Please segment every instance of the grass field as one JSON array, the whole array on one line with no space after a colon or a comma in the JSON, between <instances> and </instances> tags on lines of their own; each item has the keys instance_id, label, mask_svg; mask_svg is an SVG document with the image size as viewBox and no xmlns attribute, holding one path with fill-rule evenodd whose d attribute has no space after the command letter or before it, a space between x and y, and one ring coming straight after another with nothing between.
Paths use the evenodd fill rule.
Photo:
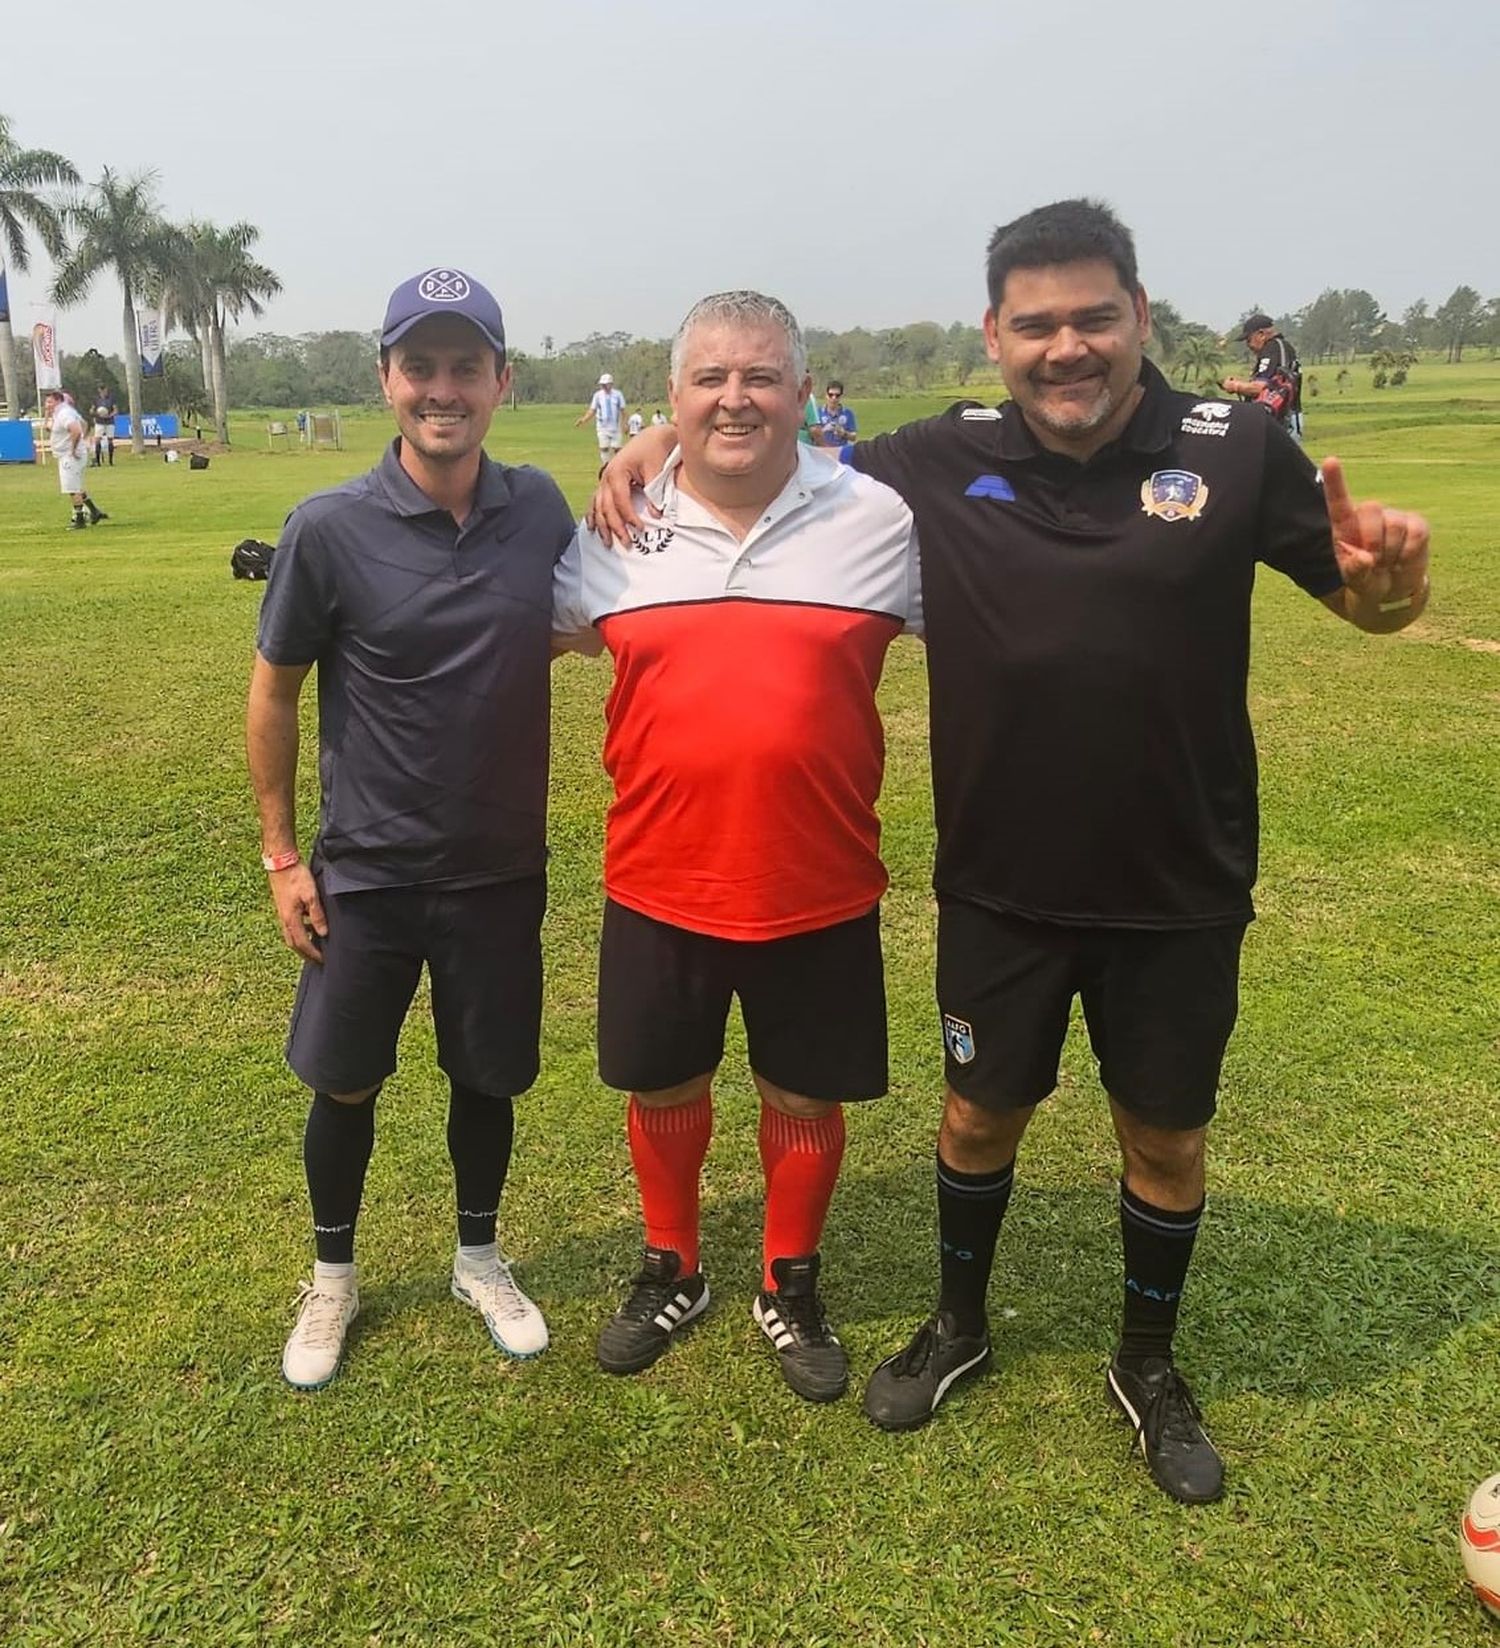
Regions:
<instances>
[{"instance_id":1,"label":"grass field","mask_svg":"<svg viewBox=\"0 0 1500 1648\"><path fill-rule=\"evenodd\" d=\"M387 429L375 414L349 418L344 454L265 453L262 423L239 418L240 447L201 473L128 457L95 477L107 525L70 535L52 469L0 469L0 1106L0 1641L11 1647L264 1644L1203 1645L1475 1645L1499 1640L1462 1585L1455 1529L1469 1487L1500 1465L1500 1014L1500 363L1422 367L1405 390L1319 398L1309 445L1345 457L1355 489L1429 511L1437 544L1431 612L1398 639L1361 637L1273 575L1258 588L1253 700L1264 768L1264 870L1179 1349L1230 1466L1227 1500L1190 1512L1155 1491L1101 1394L1119 1296L1113 1145L1086 1051L1074 1040L1060 1092L1032 1130L996 1269L997 1368L920 1433L893 1439L863 1420L857 1388L927 1308L935 1277L930 1153L939 1100L922 672L915 644L897 645L883 691L892 754L885 798L893 1095L857 1112L826 1247L829 1304L856 1366L856 1393L824 1410L791 1397L750 1319L760 1227L753 1096L737 1050L727 1063L706 1186L705 1251L718 1306L659 1367L631 1382L596 1373L592 1339L634 1265L639 1239L619 1102L593 1075L591 1021L603 783L598 758L605 667L572 657L557 666L545 1071L526 1100L502 1230L554 1332L538 1363L507 1366L448 1294L451 1192L430 1029L415 1013L385 1097L361 1235L364 1308L342 1376L310 1399L281 1384L277 1360L308 1249L299 1149L305 1098L279 1054L296 969L273 933L239 732L260 587L230 581L227 552L240 536L273 537L293 501L372 462ZM593 443L565 407L500 415L490 450L548 466L580 507L593 474ZM857 405L867 432L943 404L937 397Z\"/></svg>"}]
</instances>

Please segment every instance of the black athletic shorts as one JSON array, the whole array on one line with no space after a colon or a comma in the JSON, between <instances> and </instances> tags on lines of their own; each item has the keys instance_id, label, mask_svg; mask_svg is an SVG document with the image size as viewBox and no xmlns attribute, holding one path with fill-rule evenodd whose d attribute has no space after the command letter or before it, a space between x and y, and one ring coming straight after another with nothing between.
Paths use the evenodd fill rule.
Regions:
<instances>
[{"instance_id":1,"label":"black athletic shorts","mask_svg":"<svg viewBox=\"0 0 1500 1648\"><path fill-rule=\"evenodd\" d=\"M752 1071L787 1092L824 1101L863 1101L884 1095L888 1083L886 1009L878 907L863 916L816 931L768 941L734 941L701 934L655 920L608 899L605 908L600 951L598 1030L599 1072L604 1083L621 1091L647 1092L674 1087L717 1068L722 1058L731 996L739 995Z\"/></svg>"},{"instance_id":2,"label":"black athletic shorts","mask_svg":"<svg viewBox=\"0 0 1500 1648\"><path fill-rule=\"evenodd\" d=\"M303 963L285 1054L295 1074L316 1091L355 1092L383 1081L396 1069L397 1039L425 963L429 969L439 1065L452 1080L487 1094L509 1097L528 1089L538 1074L541 1001L541 924L547 900L544 876L459 889L392 888L321 895L328 923L323 964Z\"/></svg>"},{"instance_id":3,"label":"black athletic shorts","mask_svg":"<svg viewBox=\"0 0 1500 1648\"><path fill-rule=\"evenodd\" d=\"M939 898L937 985L948 1083L960 1096L990 1109L1023 1108L1039 1102L1054 1089L1073 998L1079 995L1102 1083L1109 1094L1145 1123L1183 1131L1205 1125L1214 1113L1223 1055L1237 1015L1239 957L1246 924L1167 930L1079 927L1032 921L956 899Z\"/></svg>"}]
</instances>

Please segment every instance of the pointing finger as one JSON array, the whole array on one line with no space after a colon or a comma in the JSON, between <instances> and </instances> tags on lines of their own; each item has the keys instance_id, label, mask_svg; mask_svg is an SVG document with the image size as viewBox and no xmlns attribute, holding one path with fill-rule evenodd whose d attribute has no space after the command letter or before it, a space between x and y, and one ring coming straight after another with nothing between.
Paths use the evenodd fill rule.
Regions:
<instances>
[{"instance_id":1,"label":"pointing finger","mask_svg":"<svg viewBox=\"0 0 1500 1648\"><path fill-rule=\"evenodd\" d=\"M1325 500L1334 536L1349 541L1359 541L1357 520L1355 510L1340 461L1331 455L1323 461L1321 472Z\"/></svg>"}]
</instances>

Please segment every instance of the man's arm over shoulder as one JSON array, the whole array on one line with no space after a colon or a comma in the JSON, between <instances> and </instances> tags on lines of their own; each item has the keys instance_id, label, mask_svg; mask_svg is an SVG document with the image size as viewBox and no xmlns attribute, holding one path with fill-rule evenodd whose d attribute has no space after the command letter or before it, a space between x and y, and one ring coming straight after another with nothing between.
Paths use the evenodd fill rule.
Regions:
<instances>
[{"instance_id":1,"label":"man's arm over shoulder","mask_svg":"<svg viewBox=\"0 0 1500 1648\"><path fill-rule=\"evenodd\" d=\"M893 431L845 445L840 456L855 470L892 488L910 505L946 442L953 439L953 424L967 409L993 416L993 409L980 407L977 403L959 402L941 414L907 423Z\"/></svg>"}]
</instances>

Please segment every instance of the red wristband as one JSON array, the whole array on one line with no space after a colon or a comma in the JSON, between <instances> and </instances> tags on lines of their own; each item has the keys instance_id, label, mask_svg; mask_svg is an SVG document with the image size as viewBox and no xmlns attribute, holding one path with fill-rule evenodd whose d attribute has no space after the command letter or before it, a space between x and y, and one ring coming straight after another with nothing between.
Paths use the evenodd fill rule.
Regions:
<instances>
[{"instance_id":1,"label":"red wristband","mask_svg":"<svg viewBox=\"0 0 1500 1648\"><path fill-rule=\"evenodd\" d=\"M276 854L262 854L261 860L264 870L270 873L280 872L295 866L301 862L300 854L296 847Z\"/></svg>"}]
</instances>

